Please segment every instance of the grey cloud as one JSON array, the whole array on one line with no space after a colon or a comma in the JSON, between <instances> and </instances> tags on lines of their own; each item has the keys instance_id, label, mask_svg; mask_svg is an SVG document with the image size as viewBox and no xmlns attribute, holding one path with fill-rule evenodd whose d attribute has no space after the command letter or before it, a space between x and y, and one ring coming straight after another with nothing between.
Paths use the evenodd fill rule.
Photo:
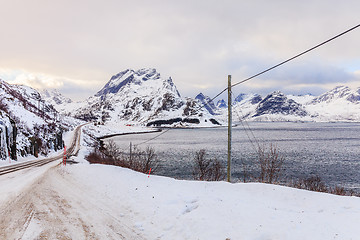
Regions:
<instances>
[{"instance_id":1,"label":"grey cloud","mask_svg":"<svg viewBox=\"0 0 360 240\"><path fill-rule=\"evenodd\" d=\"M307 1L238 1L232 0L220 1L158 1L110 1L81 0L75 1L18 0L2 3L0 14L5 21L0 21L0 27L3 36L0 40L0 64L2 68L24 69L30 72L38 72L91 82L97 86L106 83L111 75L127 68L155 67L166 77L171 75L185 97L204 90L200 88L194 89L194 83L199 86L206 86L209 94L226 86L226 76L231 73L237 78L246 77L318 43L358 23L358 11L360 3L354 0L343 2L333 0ZM340 61L346 61L350 63L359 56L357 48L360 37L360 29L309 55L327 63L315 69L311 57L302 58L299 63L267 76L280 82L287 79L289 84L316 81L323 83L343 80L347 82L352 73L347 73L345 67L336 65ZM85 89L82 85L74 82L73 87ZM312 78L315 74L320 77Z\"/></svg>"}]
</instances>

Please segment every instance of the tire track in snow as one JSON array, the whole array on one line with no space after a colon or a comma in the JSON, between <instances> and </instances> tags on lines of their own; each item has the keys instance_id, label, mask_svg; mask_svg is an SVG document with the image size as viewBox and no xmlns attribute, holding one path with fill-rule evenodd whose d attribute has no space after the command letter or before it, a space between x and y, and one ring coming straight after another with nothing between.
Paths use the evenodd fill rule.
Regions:
<instances>
[{"instance_id":1,"label":"tire track in snow","mask_svg":"<svg viewBox=\"0 0 360 240\"><path fill-rule=\"evenodd\" d=\"M0 206L0 239L135 239L146 239L136 230L131 228L127 218L122 215L117 216L105 203L101 203L91 200L92 196L89 192L85 190L66 174L62 166L57 165L50 168L41 175L31 184L23 189L21 193L16 196L11 198L4 204ZM79 145L79 135L75 134L76 136L73 141L75 147ZM29 174L32 170L28 168Z\"/></svg>"},{"instance_id":2,"label":"tire track in snow","mask_svg":"<svg viewBox=\"0 0 360 240\"><path fill-rule=\"evenodd\" d=\"M139 233L127 226L128 220L122 216L114 216L106 206L98 206L91 201L86 200L91 195L86 195L86 191L82 191L80 187L75 185L69 186L69 181L64 180L63 170L59 165L50 169L32 185L30 186L17 197L0 208L0 212L2 217L0 221L0 239L30 239L48 239L146 239Z\"/></svg>"}]
</instances>

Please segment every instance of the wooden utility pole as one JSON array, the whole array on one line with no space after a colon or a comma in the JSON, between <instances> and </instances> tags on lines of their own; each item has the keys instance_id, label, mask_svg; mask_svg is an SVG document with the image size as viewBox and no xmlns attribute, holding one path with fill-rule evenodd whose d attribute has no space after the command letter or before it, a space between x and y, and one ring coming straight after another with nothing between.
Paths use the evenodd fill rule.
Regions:
<instances>
[{"instance_id":1,"label":"wooden utility pole","mask_svg":"<svg viewBox=\"0 0 360 240\"><path fill-rule=\"evenodd\" d=\"M228 154L227 173L227 181L230 182L231 180L231 150L232 132L232 98L231 93L231 75L228 75Z\"/></svg>"}]
</instances>

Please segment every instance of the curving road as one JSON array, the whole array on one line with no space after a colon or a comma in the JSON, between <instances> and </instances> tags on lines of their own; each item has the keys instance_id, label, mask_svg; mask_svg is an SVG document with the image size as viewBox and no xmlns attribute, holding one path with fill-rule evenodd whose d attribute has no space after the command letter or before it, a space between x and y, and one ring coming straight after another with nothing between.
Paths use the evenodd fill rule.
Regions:
<instances>
[{"instance_id":1,"label":"curving road","mask_svg":"<svg viewBox=\"0 0 360 240\"><path fill-rule=\"evenodd\" d=\"M18 171L23 169L42 166L49 163L63 158L63 154L54 157L42 159L40 160L33 160L21 163L11 164L13 165L8 166L0 167L0 175L2 175ZM75 128L74 135L72 140L70 146L67 147L67 151L66 156L68 158L73 155L75 155L79 149L81 132L81 128L87 124L82 124Z\"/></svg>"},{"instance_id":2,"label":"curving road","mask_svg":"<svg viewBox=\"0 0 360 240\"><path fill-rule=\"evenodd\" d=\"M79 180L73 173L79 172L78 165L65 167L58 164L63 154L51 158L23 163L1 168L0 185L0 239L85 239L89 240L100 239L125 239L139 240L146 239L144 232L138 228L134 216L134 211L126 205L119 205L106 197L104 193ZM74 136L68 148L67 157L76 153L80 147L81 125L74 132ZM25 170L17 172L20 168ZM41 167L34 166L46 165ZM14 174L6 174L10 172Z\"/></svg>"}]
</instances>

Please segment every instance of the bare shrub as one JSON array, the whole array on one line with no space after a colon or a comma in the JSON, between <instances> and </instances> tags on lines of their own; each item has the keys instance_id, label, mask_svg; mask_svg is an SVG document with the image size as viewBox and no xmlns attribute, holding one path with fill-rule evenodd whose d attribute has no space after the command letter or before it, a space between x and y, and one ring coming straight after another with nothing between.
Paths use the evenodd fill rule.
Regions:
<instances>
[{"instance_id":1,"label":"bare shrub","mask_svg":"<svg viewBox=\"0 0 360 240\"><path fill-rule=\"evenodd\" d=\"M348 191L346 191L344 187L335 186L333 189L331 189L330 193L343 196L350 195L354 194L352 193L348 193Z\"/></svg>"},{"instance_id":2,"label":"bare shrub","mask_svg":"<svg viewBox=\"0 0 360 240\"><path fill-rule=\"evenodd\" d=\"M319 176L312 176L304 179L302 179L295 183L295 187L302 189L313 191L322 192L327 192L328 190L325 184L321 179Z\"/></svg>"},{"instance_id":3,"label":"bare shrub","mask_svg":"<svg viewBox=\"0 0 360 240\"><path fill-rule=\"evenodd\" d=\"M197 180L204 180L209 174L210 169L209 168L210 164L210 160L206 159L205 154L206 156L206 152L204 149L198 150L200 151L195 152L194 163L195 161L193 172L194 178Z\"/></svg>"},{"instance_id":4,"label":"bare shrub","mask_svg":"<svg viewBox=\"0 0 360 240\"><path fill-rule=\"evenodd\" d=\"M148 173L151 167L151 172L155 172L159 164L159 159L158 161L154 148L148 147L144 150L135 147L131 152L132 153L128 155L121 151L114 141L110 139L104 147L99 150L96 146L90 154L86 156L86 160L87 160L91 163L95 163L113 165L128 168L140 172L144 173Z\"/></svg>"},{"instance_id":5,"label":"bare shrub","mask_svg":"<svg viewBox=\"0 0 360 240\"><path fill-rule=\"evenodd\" d=\"M279 152L277 147L271 144L270 145L268 152L265 146L261 147L259 145L258 152L258 161L260 168L260 174L259 179L261 182L272 183L277 181L283 169L282 167L285 159Z\"/></svg>"},{"instance_id":6,"label":"bare shrub","mask_svg":"<svg viewBox=\"0 0 360 240\"><path fill-rule=\"evenodd\" d=\"M104 153L98 150L94 149L93 151L88 154L90 155L85 156L85 159L91 163L92 164L100 164L113 165L113 159L112 159L104 154Z\"/></svg>"},{"instance_id":7,"label":"bare shrub","mask_svg":"<svg viewBox=\"0 0 360 240\"><path fill-rule=\"evenodd\" d=\"M245 163L244 159L241 159L242 176L242 180L245 184L247 181L251 181L252 174L251 176L250 172L250 169L249 164Z\"/></svg>"},{"instance_id":8,"label":"bare shrub","mask_svg":"<svg viewBox=\"0 0 360 240\"><path fill-rule=\"evenodd\" d=\"M194 158L193 175L195 180L213 181L217 181L224 180L225 176L225 172L224 167L221 163L221 162L216 159L208 159L206 155L206 150L202 149L194 153L195 154Z\"/></svg>"},{"instance_id":9,"label":"bare shrub","mask_svg":"<svg viewBox=\"0 0 360 240\"><path fill-rule=\"evenodd\" d=\"M109 140L106 144L106 145L103 149L103 153L109 158L113 161L113 165L119 166L118 165L120 164L121 160L121 152L119 148L113 140Z\"/></svg>"},{"instance_id":10,"label":"bare shrub","mask_svg":"<svg viewBox=\"0 0 360 240\"><path fill-rule=\"evenodd\" d=\"M211 166L212 178L211 176L210 181L220 181L225 179L225 172L224 167L221 163L220 161L215 158L212 163Z\"/></svg>"},{"instance_id":11,"label":"bare shrub","mask_svg":"<svg viewBox=\"0 0 360 240\"><path fill-rule=\"evenodd\" d=\"M144 150L139 149L135 147L128 161L131 169L135 170L140 172L147 173L151 170L153 172L155 172L159 164L159 161L155 152L154 148L150 147L148 147Z\"/></svg>"}]
</instances>

